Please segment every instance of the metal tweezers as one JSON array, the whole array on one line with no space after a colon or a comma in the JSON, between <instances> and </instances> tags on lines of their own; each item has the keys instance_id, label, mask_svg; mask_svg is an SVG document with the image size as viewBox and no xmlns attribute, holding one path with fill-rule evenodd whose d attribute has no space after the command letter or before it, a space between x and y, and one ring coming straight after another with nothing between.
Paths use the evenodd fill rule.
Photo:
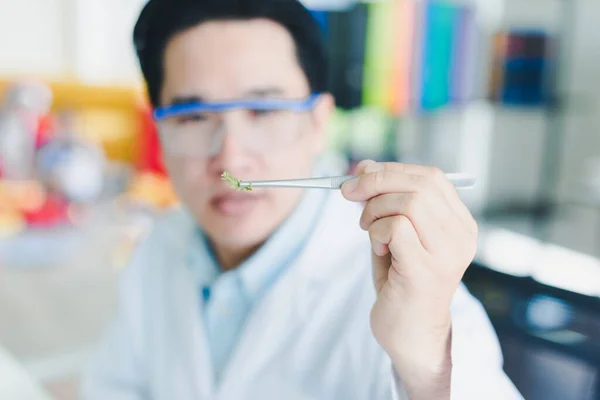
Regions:
<instances>
[{"instance_id":1,"label":"metal tweezers","mask_svg":"<svg viewBox=\"0 0 600 400\"><path fill-rule=\"evenodd\" d=\"M343 176L339 176L316 178L310 178L283 180L255 181L240 181L240 188L244 188L249 186L252 188L302 188L325 189L340 189L343 184L347 181L358 177L358 175L347 175ZM456 188L469 188L475 186L475 178L467 174L459 173L451 173L445 175Z\"/></svg>"}]
</instances>

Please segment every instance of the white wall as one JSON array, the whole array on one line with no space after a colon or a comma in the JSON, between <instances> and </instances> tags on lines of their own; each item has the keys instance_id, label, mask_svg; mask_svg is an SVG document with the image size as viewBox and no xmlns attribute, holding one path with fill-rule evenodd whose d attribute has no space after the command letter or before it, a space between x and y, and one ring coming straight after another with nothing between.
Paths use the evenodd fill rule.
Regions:
<instances>
[{"instance_id":1,"label":"white wall","mask_svg":"<svg viewBox=\"0 0 600 400\"><path fill-rule=\"evenodd\" d=\"M131 37L133 26L141 8L147 0L0 0L0 76L36 75L56 79L75 79L92 84L126 84L137 83L140 77Z\"/></svg>"},{"instance_id":2,"label":"white wall","mask_svg":"<svg viewBox=\"0 0 600 400\"><path fill-rule=\"evenodd\" d=\"M77 79L94 84L116 83L117 84L138 81L140 76L133 46L132 31L145 0L70 0L74 2L73 9L75 18L73 46L75 50L74 68Z\"/></svg>"},{"instance_id":3,"label":"white wall","mask_svg":"<svg viewBox=\"0 0 600 400\"><path fill-rule=\"evenodd\" d=\"M0 75L42 75L50 77L56 77L62 75L66 68L66 51L63 32L63 12L66 0L0 0Z\"/></svg>"}]
</instances>

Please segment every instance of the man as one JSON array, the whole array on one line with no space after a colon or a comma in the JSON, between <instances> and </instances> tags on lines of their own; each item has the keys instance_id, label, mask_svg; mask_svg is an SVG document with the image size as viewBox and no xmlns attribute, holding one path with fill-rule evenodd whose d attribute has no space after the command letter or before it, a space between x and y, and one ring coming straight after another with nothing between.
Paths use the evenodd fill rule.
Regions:
<instances>
[{"instance_id":1,"label":"man","mask_svg":"<svg viewBox=\"0 0 600 400\"><path fill-rule=\"evenodd\" d=\"M325 91L326 65L318 27L297 0L150 0L135 28L136 46L158 124L167 167L185 210L161 220L136 254L123 279L118 317L82 385L85 399L307 399L512 399L521 397L504 374L497 340L481 307L459 283L476 250L477 225L444 175L438 169L394 163L383 164L366 161L357 166L360 177L346 183L341 191L275 189L234 192L219 177L224 170L245 180L308 177L320 173L315 160L324 146L324 132L334 101Z\"/></svg>"}]
</instances>

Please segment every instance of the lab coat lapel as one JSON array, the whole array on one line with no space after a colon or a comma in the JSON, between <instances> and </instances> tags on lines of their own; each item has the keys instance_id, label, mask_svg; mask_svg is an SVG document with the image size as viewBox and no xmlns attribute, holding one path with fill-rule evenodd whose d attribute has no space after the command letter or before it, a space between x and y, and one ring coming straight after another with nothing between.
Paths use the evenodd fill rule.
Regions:
<instances>
[{"instance_id":1,"label":"lab coat lapel","mask_svg":"<svg viewBox=\"0 0 600 400\"><path fill-rule=\"evenodd\" d=\"M255 307L248 319L239 341L225 370L221 384L221 390L235 386L239 383L247 383L253 379L253 375L259 372L276 355L289 339L291 334L301 322L298 307L297 294L298 290L288 284L283 285L277 284ZM289 293L281 294L282 285L287 289L291 289ZM290 276L286 275L280 279L288 281ZM222 398L230 398L226 396Z\"/></svg>"},{"instance_id":2,"label":"lab coat lapel","mask_svg":"<svg viewBox=\"0 0 600 400\"><path fill-rule=\"evenodd\" d=\"M195 246L195 226L191 217L184 213L180 213L181 219L174 226L173 232L163 232L164 245L169 247L168 256L163 261L163 273L159 278L169 291L164 298L171 300L173 304L159 304L164 300L159 300L155 307L163 309L163 321L172 321L164 325L164 347L171 348L176 357L175 362L179 364L179 360L183 360L183 366L176 365L186 369L181 376L193 376L192 382L187 382L193 392L192 398L199 399L213 399L215 394L214 374L203 322L203 313L199 297L196 277L188 265L188 258L190 246ZM168 364L164 370L164 374L174 374L177 368L170 370Z\"/></svg>"},{"instance_id":3,"label":"lab coat lapel","mask_svg":"<svg viewBox=\"0 0 600 400\"><path fill-rule=\"evenodd\" d=\"M212 399L215 391L214 372L210 357L210 351L206 338L205 328L203 322L203 311L199 304L199 297L194 275L185 264L181 266L182 273L176 274L179 280L174 287L182 289L172 297L179 304L174 304L173 310L177 310L178 315L176 319L178 323L177 334L181 336L181 341L178 345L184 354L193 376L195 376L194 388L196 392L195 398L204 399Z\"/></svg>"},{"instance_id":4,"label":"lab coat lapel","mask_svg":"<svg viewBox=\"0 0 600 400\"><path fill-rule=\"evenodd\" d=\"M222 389L240 382L247 382L252 379L253 373L257 373L268 365L271 360L284 352L288 342L293 341L310 319L311 311L318 306L319 295L334 274L339 272L336 259L354 240L359 240L356 233L361 209L356 205L345 200L338 194L332 194L326 205L321 219L315 228L306 246L289 268L274 286L255 307L249 317L243 333L223 376Z\"/></svg>"}]
</instances>

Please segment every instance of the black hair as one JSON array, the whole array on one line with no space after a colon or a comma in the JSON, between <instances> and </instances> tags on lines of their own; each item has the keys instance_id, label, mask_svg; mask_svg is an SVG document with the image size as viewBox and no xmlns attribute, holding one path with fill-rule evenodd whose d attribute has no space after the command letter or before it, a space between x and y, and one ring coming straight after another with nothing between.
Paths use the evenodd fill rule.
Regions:
<instances>
[{"instance_id":1,"label":"black hair","mask_svg":"<svg viewBox=\"0 0 600 400\"><path fill-rule=\"evenodd\" d=\"M134 28L134 43L141 69L145 79L151 103L155 106L159 106L161 89L163 82L163 57L167 43L175 35L204 22L219 20L246 20L262 18L271 20L283 26L291 35L295 44L298 61L308 80L311 92L325 92L327 88L327 69L326 52L320 28L307 9L297 0L150 0L143 9Z\"/></svg>"}]
</instances>

